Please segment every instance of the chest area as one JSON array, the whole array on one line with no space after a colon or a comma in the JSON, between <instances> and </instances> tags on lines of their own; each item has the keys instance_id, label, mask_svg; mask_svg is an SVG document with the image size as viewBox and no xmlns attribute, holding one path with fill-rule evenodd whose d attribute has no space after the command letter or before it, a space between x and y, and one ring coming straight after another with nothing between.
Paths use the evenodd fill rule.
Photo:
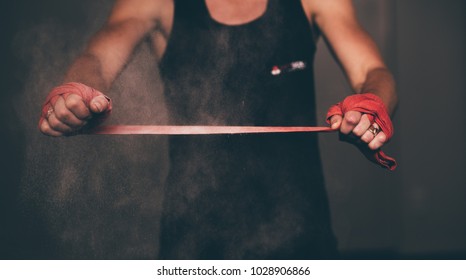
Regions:
<instances>
[{"instance_id":1,"label":"chest area","mask_svg":"<svg viewBox=\"0 0 466 280\"><path fill-rule=\"evenodd\" d=\"M301 42L307 43L307 39L312 32L312 28L309 24L308 16L300 0L288 0L281 2L277 0L251 0L247 1L239 0L193 0L185 2L179 1L168 7L160 20L158 27L151 35L150 39L158 61L163 57L172 37L178 37L176 33L185 33L181 35L190 37L197 36L196 40L202 41L209 36L216 36L220 47L230 44L235 44L240 47L247 39L259 41L264 39L284 43L295 37L301 36ZM296 7L291 13L284 3ZM241 42L237 41L239 37L243 37ZM270 41L265 44L270 45Z\"/></svg>"}]
</instances>

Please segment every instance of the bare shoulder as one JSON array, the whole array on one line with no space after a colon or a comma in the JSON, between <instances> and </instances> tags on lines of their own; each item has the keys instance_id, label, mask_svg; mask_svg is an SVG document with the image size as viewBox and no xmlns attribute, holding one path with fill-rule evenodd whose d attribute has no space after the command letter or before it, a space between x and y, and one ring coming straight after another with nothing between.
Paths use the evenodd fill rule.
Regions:
<instances>
[{"instance_id":1,"label":"bare shoulder","mask_svg":"<svg viewBox=\"0 0 466 280\"><path fill-rule=\"evenodd\" d=\"M173 8L173 0L117 0L114 5L112 12L108 20L108 23L111 24L123 22L128 20L132 20L148 26L155 27L161 27L158 25L162 24L167 16Z\"/></svg>"},{"instance_id":2,"label":"bare shoulder","mask_svg":"<svg viewBox=\"0 0 466 280\"><path fill-rule=\"evenodd\" d=\"M312 20L320 26L330 20L334 21L345 20L351 20L355 18L355 13L353 4L353 0L324 0L326 1L318 0L302 0L302 4L305 11Z\"/></svg>"}]
</instances>

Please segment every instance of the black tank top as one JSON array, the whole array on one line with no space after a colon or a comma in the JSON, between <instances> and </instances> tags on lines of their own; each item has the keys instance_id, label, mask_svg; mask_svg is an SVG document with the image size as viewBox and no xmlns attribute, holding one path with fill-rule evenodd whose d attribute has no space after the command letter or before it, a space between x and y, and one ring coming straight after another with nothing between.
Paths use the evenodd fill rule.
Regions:
<instances>
[{"instance_id":1,"label":"black tank top","mask_svg":"<svg viewBox=\"0 0 466 280\"><path fill-rule=\"evenodd\" d=\"M167 182L161 228L160 257L172 259L216 259L323 258L335 256L335 241L331 230L327 199L324 186L316 134L293 133L289 134L190 136L175 136L170 138L170 174ZM315 50L312 32L299 0L269 0L264 14L251 22L235 26L221 24L211 17L204 0L175 0L175 10L173 27L164 56L160 65L171 123L181 125L241 125L288 126L315 125L315 102L312 64Z\"/></svg>"}]
</instances>

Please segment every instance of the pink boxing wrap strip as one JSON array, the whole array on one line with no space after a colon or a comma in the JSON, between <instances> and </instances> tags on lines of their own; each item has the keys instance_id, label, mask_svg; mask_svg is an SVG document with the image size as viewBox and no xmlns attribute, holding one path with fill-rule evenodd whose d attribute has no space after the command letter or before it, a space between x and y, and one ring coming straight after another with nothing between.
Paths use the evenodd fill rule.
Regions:
<instances>
[{"instance_id":1,"label":"pink boxing wrap strip","mask_svg":"<svg viewBox=\"0 0 466 280\"><path fill-rule=\"evenodd\" d=\"M335 105L331 106L327 114L327 122L330 123L330 118L335 115L343 115L349 111L357 111L368 115L371 122L375 122L387 136L387 142L393 135L394 129L387 110L382 100L376 95L369 93L357 94L346 97L343 101ZM383 151L379 150L374 151L369 149L365 143L357 144L356 145L369 160L373 161L390 170L394 170L397 166L395 159L386 155Z\"/></svg>"},{"instance_id":2,"label":"pink boxing wrap strip","mask_svg":"<svg viewBox=\"0 0 466 280\"><path fill-rule=\"evenodd\" d=\"M42 107L41 116L39 123L39 127L47 116L49 109L54 106L58 98L61 96L65 99L71 94L75 94L80 96L87 107L89 107L91 100L96 97L102 95L108 100L109 104L108 109L104 113L100 114L94 114L92 126L96 126L105 120L109 115L112 109L112 103L111 99L99 91L95 89L81 83L74 82L70 82L59 86L52 89L52 90L48 95Z\"/></svg>"},{"instance_id":3,"label":"pink boxing wrap strip","mask_svg":"<svg viewBox=\"0 0 466 280\"><path fill-rule=\"evenodd\" d=\"M152 125L118 125L114 126L101 126L91 130L87 133L92 134L102 134L125 135L145 134L168 135L200 135L223 134L241 134L264 133L280 133L303 132L330 132L334 130L329 127L287 127L265 126L176 126L164 125L160 126Z\"/></svg>"}]
</instances>

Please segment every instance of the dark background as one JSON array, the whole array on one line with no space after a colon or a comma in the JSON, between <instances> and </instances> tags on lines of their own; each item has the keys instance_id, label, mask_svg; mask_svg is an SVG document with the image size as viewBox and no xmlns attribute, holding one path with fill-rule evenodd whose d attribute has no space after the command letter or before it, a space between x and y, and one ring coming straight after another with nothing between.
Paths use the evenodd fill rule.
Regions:
<instances>
[{"instance_id":1,"label":"dark background","mask_svg":"<svg viewBox=\"0 0 466 280\"><path fill-rule=\"evenodd\" d=\"M1 136L0 219L0 259L66 258L131 259L155 258L158 247L158 215L163 195L160 187L167 173L166 138L151 136L79 136L71 138L53 139L40 135L36 126L41 105L49 89L59 83L67 67L83 47L87 39L103 22L113 1L18 0L2 8L2 88L0 107ZM335 134L321 135L321 147L334 226L343 256L347 258L466 258L466 161L465 144L466 2L461 0L358 0L355 3L362 23L378 43L389 66L396 76L401 104L394 118L396 135L385 151L397 158L400 167L394 172L385 171L366 161L354 147L338 142ZM167 115L156 66L147 44L143 43L110 93L116 104L126 104L115 108L110 124L145 124L164 123ZM350 92L347 83L321 41L316 62L316 75L320 121L323 125L326 108Z\"/></svg>"}]
</instances>

